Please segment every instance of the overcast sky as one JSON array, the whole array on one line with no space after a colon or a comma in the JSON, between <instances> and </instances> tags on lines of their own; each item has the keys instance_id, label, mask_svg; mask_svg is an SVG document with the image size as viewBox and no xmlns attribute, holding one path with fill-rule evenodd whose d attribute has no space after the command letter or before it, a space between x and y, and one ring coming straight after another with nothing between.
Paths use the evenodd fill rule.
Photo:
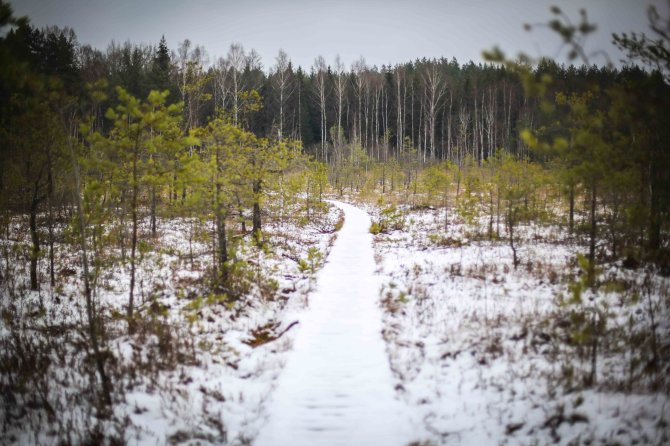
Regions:
<instances>
[{"instance_id":1,"label":"overcast sky","mask_svg":"<svg viewBox=\"0 0 670 446\"><path fill-rule=\"evenodd\" d=\"M523 51L532 56L548 55L559 59L566 54L557 35L545 29L523 30L523 24L545 22L551 18L550 5L558 5L577 21L579 8L585 8L591 20L598 24L598 31L586 42L589 51L606 49L615 63L622 57L611 44L611 32L648 30L647 6L655 3L662 13L667 14L667 0L404 0L81 0L10 0L16 15L27 15L33 24L41 27L47 25L70 26L75 30L79 41L104 50L111 41L156 44L163 34L173 51L186 38L205 48L212 62L224 55L232 42L239 42L248 50L254 47L261 55L264 68L272 66L279 48L286 50L294 64L309 68L317 55L323 55L330 64L339 53L346 66L363 55L369 65L395 64L425 57L455 57L461 64L470 60L481 62L481 51L497 45L510 55ZM602 57L594 57L592 63L605 63Z\"/></svg>"}]
</instances>

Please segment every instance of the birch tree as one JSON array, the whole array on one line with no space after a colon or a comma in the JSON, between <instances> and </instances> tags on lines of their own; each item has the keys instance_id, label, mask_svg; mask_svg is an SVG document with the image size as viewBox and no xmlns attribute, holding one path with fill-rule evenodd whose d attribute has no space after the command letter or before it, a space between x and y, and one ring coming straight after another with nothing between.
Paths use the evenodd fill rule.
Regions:
<instances>
[{"instance_id":1,"label":"birch tree","mask_svg":"<svg viewBox=\"0 0 670 446\"><path fill-rule=\"evenodd\" d=\"M430 63L426 68L424 73L425 93L424 100L428 131L428 148L431 160L435 159L436 149L435 139L436 131L436 122L440 104L446 92L446 88L442 74L439 71L436 63Z\"/></svg>"},{"instance_id":2,"label":"birch tree","mask_svg":"<svg viewBox=\"0 0 670 446\"><path fill-rule=\"evenodd\" d=\"M232 103L231 92L232 89L230 79L231 75L230 64L227 58L220 57L217 61L214 78L215 86L215 108L225 113L229 107L229 99Z\"/></svg>"},{"instance_id":3,"label":"birch tree","mask_svg":"<svg viewBox=\"0 0 670 446\"><path fill-rule=\"evenodd\" d=\"M398 155L401 155L404 145L404 132L405 134L404 125L405 109L404 107L406 95L406 86L404 70L401 66L396 66L395 71L396 106L396 148Z\"/></svg>"},{"instance_id":4,"label":"birch tree","mask_svg":"<svg viewBox=\"0 0 670 446\"><path fill-rule=\"evenodd\" d=\"M195 128L200 124L199 117L201 109L205 101L209 99L209 95L205 89L208 79L204 69L208 62L206 51L200 46L193 47L191 41L187 39L180 44L178 51L178 66L179 88L182 101L184 104L184 129L187 131Z\"/></svg>"},{"instance_id":5,"label":"birch tree","mask_svg":"<svg viewBox=\"0 0 670 446\"><path fill-rule=\"evenodd\" d=\"M336 103L336 117L337 121L336 136L336 145L341 151L343 133L344 131L342 125L343 104L347 91L347 81L344 64L343 64L339 55L336 55L334 67L335 68L334 81L334 91Z\"/></svg>"},{"instance_id":6,"label":"birch tree","mask_svg":"<svg viewBox=\"0 0 670 446\"><path fill-rule=\"evenodd\" d=\"M325 60L320 54L315 60L312 69L313 70L315 94L320 108L320 126L321 132L320 136L321 144L321 157L324 162L328 162L327 145L327 117L326 113L327 85L327 68Z\"/></svg>"},{"instance_id":7,"label":"birch tree","mask_svg":"<svg viewBox=\"0 0 670 446\"><path fill-rule=\"evenodd\" d=\"M231 82L232 106L233 125L239 125L238 119L239 111L239 96L243 88L241 81L241 75L246 63L246 58L243 46L238 43L232 43L228 51L227 58Z\"/></svg>"},{"instance_id":8,"label":"birch tree","mask_svg":"<svg viewBox=\"0 0 670 446\"><path fill-rule=\"evenodd\" d=\"M354 73L355 91L357 103L356 117L354 127L354 134L358 132L355 139L358 144L363 144L362 127L363 98L365 93L366 83L367 80L365 76L365 72L367 68L365 59L362 56L352 64L352 72Z\"/></svg>"},{"instance_id":9,"label":"birch tree","mask_svg":"<svg viewBox=\"0 0 670 446\"><path fill-rule=\"evenodd\" d=\"M290 60L286 52L281 48L276 58L276 63L274 69L273 86L278 97L279 107L279 126L277 135L280 142L283 138L284 132L284 107L286 102L293 92L293 88L290 67Z\"/></svg>"}]
</instances>

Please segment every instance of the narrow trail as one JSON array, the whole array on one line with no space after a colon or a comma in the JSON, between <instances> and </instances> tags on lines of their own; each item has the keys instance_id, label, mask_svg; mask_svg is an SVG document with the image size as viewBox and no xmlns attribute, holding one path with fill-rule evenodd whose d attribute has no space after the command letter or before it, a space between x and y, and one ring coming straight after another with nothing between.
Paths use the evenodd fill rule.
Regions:
<instances>
[{"instance_id":1,"label":"narrow trail","mask_svg":"<svg viewBox=\"0 0 670 446\"><path fill-rule=\"evenodd\" d=\"M369 233L370 219L367 213L348 204L332 202L345 212L345 222L330 253L326 264L317 276L317 290L310 295L309 306L300 321L300 330L297 334L292 351L269 403L269 420L254 443L259 446L304 445L404 445L412 440L409 418L405 415L403 406L394 397L393 382L381 332L381 315L378 306L379 280L375 273L372 243L372 237Z\"/></svg>"}]
</instances>

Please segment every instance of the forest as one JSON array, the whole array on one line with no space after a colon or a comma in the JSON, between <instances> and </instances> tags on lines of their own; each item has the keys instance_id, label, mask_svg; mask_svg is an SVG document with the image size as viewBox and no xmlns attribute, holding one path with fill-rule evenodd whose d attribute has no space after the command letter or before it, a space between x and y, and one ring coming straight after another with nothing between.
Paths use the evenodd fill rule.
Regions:
<instances>
[{"instance_id":1,"label":"forest","mask_svg":"<svg viewBox=\"0 0 670 446\"><path fill-rule=\"evenodd\" d=\"M281 48L273 61L262 61L256 51L234 42L224 57L211 59L206 49L190 41L145 44L111 42L105 51L78 41L75 29L35 26L0 1L0 338L1 442L9 444L253 444L268 413L265 404L282 369L299 320L347 217L332 201L352 203L368 212L380 287L381 331L396 390L419 426L403 444L541 443L666 444L670 439L670 112L670 21L650 8L650 35L616 34L615 43L628 56L625 65L592 64L579 43L594 29L585 14L573 25L556 6L547 25L572 52L570 66L548 59L510 58L497 48L487 51L488 63L425 58L391 66L369 66L363 57L349 65L317 55L311 67L296 66ZM463 413L444 403L463 389L446 389L450 371L458 370L472 405ZM453 420L465 425L481 409L480 427L452 433Z\"/></svg>"}]
</instances>

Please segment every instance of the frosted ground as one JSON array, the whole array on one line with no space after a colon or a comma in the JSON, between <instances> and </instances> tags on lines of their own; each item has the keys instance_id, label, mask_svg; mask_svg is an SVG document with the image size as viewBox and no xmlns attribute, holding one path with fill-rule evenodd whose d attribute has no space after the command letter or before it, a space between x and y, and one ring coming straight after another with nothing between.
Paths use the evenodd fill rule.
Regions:
<instances>
[{"instance_id":1,"label":"frosted ground","mask_svg":"<svg viewBox=\"0 0 670 446\"><path fill-rule=\"evenodd\" d=\"M499 239L484 237L480 227L451 216L446 230L440 210L397 208L402 228L370 236L366 217L353 211L341 233L334 232L341 213L333 206L326 214L300 226L293 220L270 224L265 232L272 249L260 250L240 241L237 257L245 266L245 297L230 304L203 293L201 282L210 261L209 248L192 228L198 226L187 220L161 221L160 249L147 252L139 265L140 312L146 322L130 337L121 318L127 298L128 268L114 267L100 277L96 299L106 321L106 347L115 358L112 369L116 396L113 415L99 425L92 422L97 409L88 405L92 369L86 358L84 334L67 328L84 320L76 257L69 260L72 271L63 271L57 289L10 296L1 305L13 305L18 318L0 322L4 362L19 345L37 351L49 347L50 364L38 365L28 413L18 414L5 393L1 419L24 416L23 428L3 429L2 440L9 444L51 444L62 438L76 444L102 431L130 444L281 444L283 422L307 421L318 439L312 444L351 444L363 432L388 444L666 444L669 440L668 360L670 348L669 280L648 269L627 270L619 263L603 265L597 293L585 290L581 304L570 303L571 290L581 279L575 253L585 250L581 241L567 236L561 228L531 225L520 228L519 265L515 270L503 227ZM26 282L26 264L20 238L3 239L3 270L9 280ZM352 350L351 343L370 344L374 366L328 367L329 362ZM606 322L597 336L595 379L586 385L593 367L593 343L584 341L584 315L594 313ZM333 252L332 265L365 258L345 280L342 267L319 269L333 242L341 242L341 253ZM291 402L313 384L326 389L325 398L317 392L309 407ZM660 371L652 372L647 367L651 340L661 358ZM340 382L347 405L328 407ZM342 430L353 414L366 429ZM377 222L385 205L364 206ZM378 402L367 384L372 381L382 396ZM331 383L320 382L314 373L325 373ZM18 220L12 233L26 234Z\"/></svg>"},{"instance_id":2,"label":"frosted ground","mask_svg":"<svg viewBox=\"0 0 670 446\"><path fill-rule=\"evenodd\" d=\"M0 341L3 364L40 360L27 380L32 391L5 395L0 410L2 444L57 444L61 440L75 445L87 440L97 443L102 434L130 444L248 444L256 435L263 422L263 408L284 362L295 320L285 314L305 306L308 293L314 285L314 272L320 267L335 238L341 212L333 207L324 214L314 213L309 222L292 219L267 223L264 233L269 249L258 249L248 240L235 236L237 265L241 268L239 280L244 296L236 302L226 302L202 288L211 260L211 248L196 230L203 223L180 218L160 221L156 247L142 255L138 267L138 313L143 321L131 337L123 320L128 297L129 268L122 265L108 268L97 279L95 300L106 326L104 349L115 359L107 363L115 388L114 413L96 424L90 384L96 377L88 357L85 333L72 327L86 323L78 256L66 259L56 244L58 263L69 265L60 272L56 289L43 286L41 293L27 291L28 264L22 244L30 240L13 236L2 239L4 281L2 307L10 306L16 318L0 320ZM18 236L28 234L24 222L17 220L10 231ZM40 273L47 284L47 261L41 258ZM7 422L15 419L23 420L19 428ZM17 375L5 372L2 380L10 380ZM149 231L149 220L143 222L142 231ZM9 382L3 382L3 389L10 389Z\"/></svg>"},{"instance_id":3,"label":"frosted ground","mask_svg":"<svg viewBox=\"0 0 670 446\"><path fill-rule=\"evenodd\" d=\"M670 406L668 382L670 342L670 281L651 270L626 270L620 262L604 265L599 276L598 291L583 290L582 303L572 302L570 288L579 284L582 276L575 254L588 249L559 228L530 225L520 227L519 253L520 265L514 270L511 250L504 238L490 241L486 235L487 221L469 225L453 214L445 230L443 211L398 209L404 228L374 237L378 272L383 279L382 297L384 336L398 396L424 424L420 437L433 444L666 444L670 439ZM594 358L590 342L580 346L578 336L584 332L579 316L595 312L602 321L595 358L595 381L589 387L582 382L590 376ZM643 362L650 357L643 344L657 342L664 358L657 373L645 373ZM381 220L379 205L369 208ZM656 339L649 340L654 324Z\"/></svg>"}]
</instances>

